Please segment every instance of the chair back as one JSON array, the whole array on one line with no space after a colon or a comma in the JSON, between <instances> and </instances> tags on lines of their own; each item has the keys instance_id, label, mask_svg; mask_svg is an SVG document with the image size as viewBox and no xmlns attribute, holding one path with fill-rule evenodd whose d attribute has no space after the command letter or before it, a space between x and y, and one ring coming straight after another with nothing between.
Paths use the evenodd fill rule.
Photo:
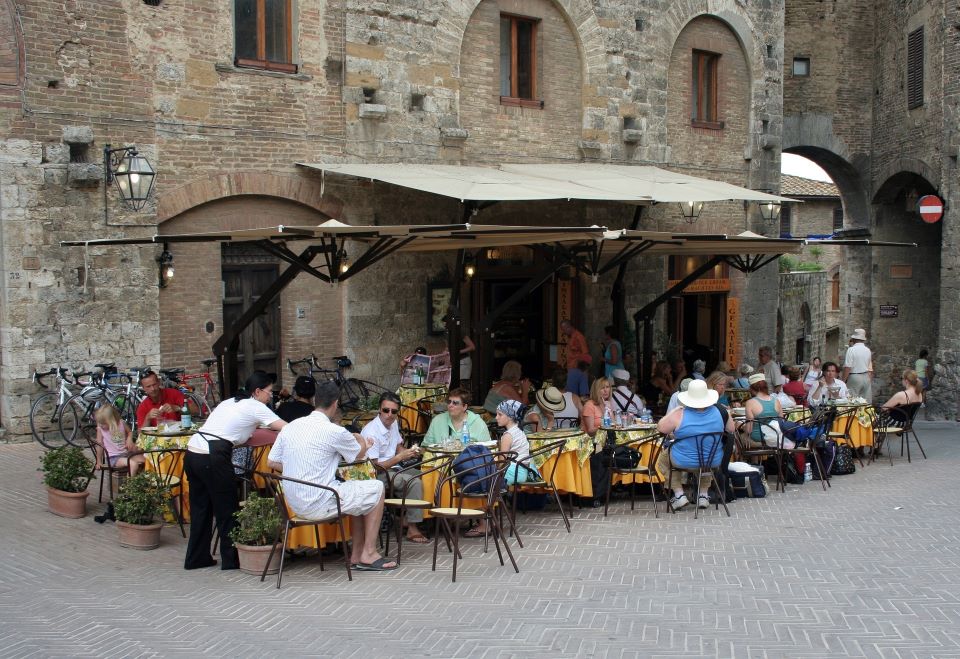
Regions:
<instances>
[{"instance_id":1,"label":"chair back","mask_svg":"<svg viewBox=\"0 0 960 659\"><path fill-rule=\"evenodd\" d=\"M912 429L913 422L921 407L922 403L910 403L899 407L906 413L907 419L905 426L907 430Z\"/></svg>"},{"instance_id":2,"label":"chair back","mask_svg":"<svg viewBox=\"0 0 960 659\"><path fill-rule=\"evenodd\" d=\"M172 484L173 478L181 476L183 472L183 462L187 449L179 448L164 448L144 451L144 457L148 464L151 471L155 473L163 489L169 489Z\"/></svg>"},{"instance_id":3,"label":"chair back","mask_svg":"<svg viewBox=\"0 0 960 659\"><path fill-rule=\"evenodd\" d=\"M447 470L454 456L448 455L439 455L429 458L425 458L417 464L404 468L383 470L388 481L388 498L399 498L405 501L412 486L428 474L438 473L438 477ZM403 488L398 490L396 480L401 474L412 476L405 481Z\"/></svg>"},{"instance_id":4,"label":"chair back","mask_svg":"<svg viewBox=\"0 0 960 659\"><path fill-rule=\"evenodd\" d=\"M683 469L707 469L719 467L722 461L723 432L716 432L688 436L675 439L669 447L671 462L674 466Z\"/></svg>"},{"instance_id":5,"label":"chair back","mask_svg":"<svg viewBox=\"0 0 960 659\"><path fill-rule=\"evenodd\" d=\"M538 472L543 481L548 483L552 481L559 462L560 455L563 451L566 442L566 438L561 438L545 444L535 449L530 451L529 455L516 461L518 469L536 469L536 461L544 465L554 452L556 458L550 468L549 473Z\"/></svg>"},{"instance_id":6,"label":"chair back","mask_svg":"<svg viewBox=\"0 0 960 659\"><path fill-rule=\"evenodd\" d=\"M279 474L270 472L257 471L253 474L262 479L268 492L274 499L279 513L284 524L289 523L292 519L285 496L284 485L293 484L325 490L331 492L334 498L338 517L342 516L341 505L339 495L335 489L315 483L289 477L285 477Z\"/></svg>"},{"instance_id":7,"label":"chair back","mask_svg":"<svg viewBox=\"0 0 960 659\"><path fill-rule=\"evenodd\" d=\"M491 506L499 500L506 471L510 464L516 460L518 454L514 451L492 452L477 463L458 470L453 460L448 472L439 482L437 488L436 501L440 501L440 494L445 486L453 492L458 513L462 511L465 499L471 497L471 493L456 487L456 484L473 476L471 483L480 492L486 492L487 505Z\"/></svg>"},{"instance_id":8,"label":"chair back","mask_svg":"<svg viewBox=\"0 0 960 659\"><path fill-rule=\"evenodd\" d=\"M557 428L580 428L580 417L561 417L557 416L559 417L555 417L555 424Z\"/></svg>"}]
</instances>

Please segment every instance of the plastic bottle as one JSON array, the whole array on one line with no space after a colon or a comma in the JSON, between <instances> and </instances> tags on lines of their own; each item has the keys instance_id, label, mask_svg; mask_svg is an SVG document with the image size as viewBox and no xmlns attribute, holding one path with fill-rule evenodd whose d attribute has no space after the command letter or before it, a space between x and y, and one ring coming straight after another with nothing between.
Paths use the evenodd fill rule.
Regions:
<instances>
[{"instance_id":1,"label":"plastic bottle","mask_svg":"<svg viewBox=\"0 0 960 659\"><path fill-rule=\"evenodd\" d=\"M186 429L190 429L192 426L192 421L190 411L185 399L180 411L181 415L181 428Z\"/></svg>"},{"instance_id":2,"label":"plastic bottle","mask_svg":"<svg viewBox=\"0 0 960 659\"><path fill-rule=\"evenodd\" d=\"M465 418L462 428L461 443L465 447L470 443L471 439L468 426L468 422Z\"/></svg>"},{"instance_id":3,"label":"plastic bottle","mask_svg":"<svg viewBox=\"0 0 960 659\"><path fill-rule=\"evenodd\" d=\"M622 414L620 410L615 411L615 424L618 428L623 426L623 419Z\"/></svg>"},{"instance_id":4,"label":"plastic bottle","mask_svg":"<svg viewBox=\"0 0 960 659\"><path fill-rule=\"evenodd\" d=\"M804 482L809 482L813 480L812 473L812 468L810 463L806 463L805 467L804 476Z\"/></svg>"},{"instance_id":5,"label":"plastic bottle","mask_svg":"<svg viewBox=\"0 0 960 659\"><path fill-rule=\"evenodd\" d=\"M605 408L603 417L602 424L604 428L611 428L611 417L609 408Z\"/></svg>"}]
</instances>

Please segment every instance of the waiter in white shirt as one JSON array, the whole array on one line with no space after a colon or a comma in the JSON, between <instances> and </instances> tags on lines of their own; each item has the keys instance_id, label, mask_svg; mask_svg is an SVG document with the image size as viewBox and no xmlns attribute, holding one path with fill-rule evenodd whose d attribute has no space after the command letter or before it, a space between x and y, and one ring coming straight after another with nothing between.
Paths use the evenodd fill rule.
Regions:
<instances>
[{"instance_id":1,"label":"waiter in white shirt","mask_svg":"<svg viewBox=\"0 0 960 659\"><path fill-rule=\"evenodd\" d=\"M856 328L850 338L853 342L846 352L844 362L842 379L846 382L851 396L863 398L868 401L872 400L872 383L873 370L871 350L865 345L866 337L865 329Z\"/></svg>"}]
</instances>

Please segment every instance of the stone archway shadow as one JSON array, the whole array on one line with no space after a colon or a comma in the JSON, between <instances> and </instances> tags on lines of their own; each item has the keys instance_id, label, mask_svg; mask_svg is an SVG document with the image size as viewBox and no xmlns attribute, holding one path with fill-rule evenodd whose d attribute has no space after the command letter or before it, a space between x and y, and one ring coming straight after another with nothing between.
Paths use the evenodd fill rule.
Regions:
<instances>
[{"instance_id":1,"label":"stone archway shadow","mask_svg":"<svg viewBox=\"0 0 960 659\"><path fill-rule=\"evenodd\" d=\"M826 171L839 190L844 209L844 224L849 228L871 228L870 197L858 170L847 159L830 150L820 147L807 145L784 147L783 152L802 156L812 161Z\"/></svg>"}]
</instances>

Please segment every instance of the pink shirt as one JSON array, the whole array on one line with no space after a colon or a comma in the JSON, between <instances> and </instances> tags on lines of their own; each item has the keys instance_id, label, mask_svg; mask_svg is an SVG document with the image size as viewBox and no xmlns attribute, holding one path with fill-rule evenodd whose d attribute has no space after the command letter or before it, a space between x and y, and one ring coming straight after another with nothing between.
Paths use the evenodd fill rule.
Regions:
<instances>
[{"instance_id":1,"label":"pink shirt","mask_svg":"<svg viewBox=\"0 0 960 659\"><path fill-rule=\"evenodd\" d=\"M120 421L117 434L119 436L115 439L109 429L99 428L100 433L105 451L109 458L118 457L125 457L128 453L125 445L127 430L123 421Z\"/></svg>"}]
</instances>

